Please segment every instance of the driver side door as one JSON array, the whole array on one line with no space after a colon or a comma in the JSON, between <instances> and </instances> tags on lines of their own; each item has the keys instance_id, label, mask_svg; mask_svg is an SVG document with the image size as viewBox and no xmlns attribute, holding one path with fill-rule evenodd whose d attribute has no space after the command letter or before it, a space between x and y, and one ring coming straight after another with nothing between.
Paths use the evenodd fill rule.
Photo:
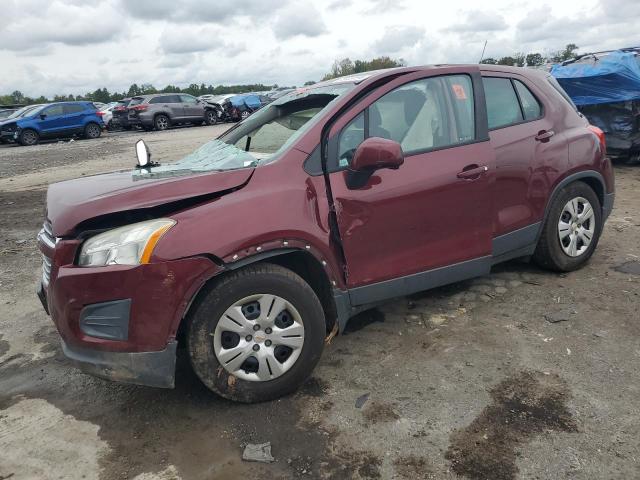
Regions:
<instances>
[{"instance_id":1,"label":"driver side door","mask_svg":"<svg viewBox=\"0 0 640 480\"><path fill-rule=\"evenodd\" d=\"M357 305L402 295L486 273L490 268L492 245L492 197L490 188L495 166L495 156L488 139L482 96L479 73L454 67L446 75L430 76L427 71L400 77L370 94L336 123L329 135L329 164L333 171L329 175L340 235L347 265L347 281L352 304ZM349 186L349 167L354 151L363 140L371 136L392 139L401 145L405 159L399 170L375 170L364 187Z\"/></svg>"}]
</instances>

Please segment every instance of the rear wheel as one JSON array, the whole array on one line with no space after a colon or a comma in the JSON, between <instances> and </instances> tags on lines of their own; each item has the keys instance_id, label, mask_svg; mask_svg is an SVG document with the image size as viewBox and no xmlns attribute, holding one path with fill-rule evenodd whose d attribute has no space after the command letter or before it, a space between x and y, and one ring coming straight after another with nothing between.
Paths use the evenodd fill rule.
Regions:
<instances>
[{"instance_id":1,"label":"rear wheel","mask_svg":"<svg viewBox=\"0 0 640 480\"><path fill-rule=\"evenodd\" d=\"M163 114L160 114L155 117L154 121L154 125L156 129L156 130L160 131L168 129L170 126L170 118Z\"/></svg>"},{"instance_id":2,"label":"rear wheel","mask_svg":"<svg viewBox=\"0 0 640 480\"><path fill-rule=\"evenodd\" d=\"M533 258L542 267L557 271L571 271L581 267L592 255L597 245L602 228L602 211L599 199L593 190L583 182L576 182L561 189L552 204Z\"/></svg>"},{"instance_id":3,"label":"rear wheel","mask_svg":"<svg viewBox=\"0 0 640 480\"><path fill-rule=\"evenodd\" d=\"M24 129L21 133L18 139L19 143L24 146L30 146L35 145L39 142L39 137L38 133L34 130L30 129Z\"/></svg>"},{"instance_id":4,"label":"rear wheel","mask_svg":"<svg viewBox=\"0 0 640 480\"><path fill-rule=\"evenodd\" d=\"M90 123L85 127L84 132L84 137L87 139L94 139L99 138L101 134L101 130L100 126L94 123Z\"/></svg>"},{"instance_id":5,"label":"rear wheel","mask_svg":"<svg viewBox=\"0 0 640 480\"><path fill-rule=\"evenodd\" d=\"M223 278L203 293L190 316L187 332L188 351L194 371L209 389L228 399L249 403L272 400L295 390L310 374L321 356L326 328L322 306L314 292L304 280L293 272L277 265L263 264L237 271Z\"/></svg>"}]
</instances>

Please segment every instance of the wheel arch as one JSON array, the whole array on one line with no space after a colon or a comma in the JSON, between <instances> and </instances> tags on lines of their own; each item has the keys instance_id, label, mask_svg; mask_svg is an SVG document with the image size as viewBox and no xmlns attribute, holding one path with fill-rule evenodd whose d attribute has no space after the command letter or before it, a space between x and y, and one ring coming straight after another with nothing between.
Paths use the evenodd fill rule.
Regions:
<instances>
[{"instance_id":1,"label":"wheel arch","mask_svg":"<svg viewBox=\"0 0 640 480\"><path fill-rule=\"evenodd\" d=\"M327 332L333 329L337 321L338 316L332 288L325 266L311 253L305 250L297 248L281 248L259 253L242 259L233 263L225 264L223 270L202 283L196 291L185 309L177 329L176 337L181 345L184 341L187 324L187 319L194 306L198 304L201 297L207 293L208 289L222 278L234 271L262 263L270 263L279 265L292 271L298 275L309 285L319 298L324 312Z\"/></svg>"},{"instance_id":2,"label":"wheel arch","mask_svg":"<svg viewBox=\"0 0 640 480\"><path fill-rule=\"evenodd\" d=\"M547 220L553 202L559 193L561 189L573 183L580 181L591 187L599 198L601 209L604 205L606 190L604 177L598 172L594 170L586 170L574 173L563 178L557 183L547 201L542 222L543 226ZM538 236L538 240L543 229L541 227Z\"/></svg>"}]
</instances>

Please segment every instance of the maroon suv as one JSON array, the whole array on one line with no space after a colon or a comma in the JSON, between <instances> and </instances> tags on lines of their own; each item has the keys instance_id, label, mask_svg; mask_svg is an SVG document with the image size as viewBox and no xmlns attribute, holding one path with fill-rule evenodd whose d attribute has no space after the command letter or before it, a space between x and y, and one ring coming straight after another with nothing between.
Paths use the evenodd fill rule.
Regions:
<instances>
[{"instance_id":1,"label":"maroon suv","mask_svg":"<svg viewBox=\"0 0 640 480\"><path fill-rule=\"evenodd\" d=\"M545 268L565 272L582 266L593 253L614 199L614 182L601 131L589 125L550 75L532 70L485 65L439 66L391 69L327 81L284 96L176 163L146 165L132 170L68 181L49 186L46 219L38 241L44 260L40 298L61 333L63 352L86 372L110 379L160 387L173 387L177 345L183 342L196 374L212 390L225 397L246 402L265 401L293 391L310 374L320 357L327 332L342 331L351 316L381 301L488 273L494 264L518 257L530 257ZM143 144L138 159L146 164Z\"/></svg>"}]
</instances>

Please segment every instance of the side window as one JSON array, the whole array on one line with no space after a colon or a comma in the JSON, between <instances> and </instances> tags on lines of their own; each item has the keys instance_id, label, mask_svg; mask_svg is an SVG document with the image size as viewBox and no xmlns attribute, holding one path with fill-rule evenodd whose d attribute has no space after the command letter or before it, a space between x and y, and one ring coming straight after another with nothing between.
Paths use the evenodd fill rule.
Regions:
<instances>
[{"instance_id":1,"label":"side window","mask_svg":"<svg viewBox=\"0 0 640 480\"><path fill-rule=\"evenodd\" d=\"M364 112L362 112L357 116L341 131L339 139L338 156L338 167L346 167L350 162L358 146L363 142L365 137L364 126Z\"/></svg>"},{"instance_id":2,"label":"side window","mask_svg":"<svg viewBox=\"0 0 640 480\"><path fill-rule=\"evenodd\" d=\"M68 105L64 105L64 110L65 114L73 114L82 112L85 110L85 106L77 104L66 104Z\"/></svg>"},{"instance_id":3,"label":"side window","mask_svg":"<svg viewBox=\"0 0 640 480\"><path fill-rule=\"evenodd\" d=\"M151 99L150 99L148 103L151 104L157 104L167 102L166 97L155 97Z\"/></svg>"},{"instance_id":4,"label":"side window","mask_svg":"<svg viewBox=\"0 0 640 480\"><path fill-rule=\"evenodd\" d=\"M379 137L393 140L399 142L405 154L437 148L446 147L473 140L475 136L474 98L471 79L466 75L450 75L418 80L402 86L388 93L372 104L366 111L368 115L368 133L364 128L364 112L353 119L343 130L340 135L338 152L339 166L344 167L349 163L358 145L367 137Z\"/></svg>"},{"instance_id":5,"label":"side window","mask_svg":"<svg viewBox=\"0 0 640 480\"><path fill-rule=\"evenodd\" d=\"M182 103L192 104L196 104L197 102L196 98L193 97L189 95L180 95L180 100L181 98Z\"/></svg>"},{"instance_id":6,"label":"side window","mask_svg":"<svg viewBox=\"0 0 640 480\"><path fill-rule=\"evenodd\" d=\"M524 114L526 120L533 120L539 118L542 113L541 105L537 99L527 86L518 80L513 80L518 93Z\"/></svg>"},{"instance_id":7,"label":"side window","mask_svg":"<svg viewBox=\"0 0 640 480\"><path fill-rule=\"evenodd\" d=\"M42 113L50 117L64 115L64 106L62 105L53 105L49 107L44 111Z\"/></svg>"},{"instance_id":8,"label":"side window","mask_svg":"<svg viewBox=\"0 0 640 480\"><path fill-rule=\"evenodd\" d=\"M509 78L488 77L484 77L483 82L487 106L488 124L489 129L495 129L523 121L522 112L514 89Z\"/></svg>"},{"instance_id":9,"label":"side window","mask_svg":"<svg viewBox=\"0 0 640 480\"><path fill-rule=\"evenodd\" d=\"M164 99L164 103L182 103L179 96L177 95L169 95L171 96L166 96Z\"/></svg>"}]
</instances>

